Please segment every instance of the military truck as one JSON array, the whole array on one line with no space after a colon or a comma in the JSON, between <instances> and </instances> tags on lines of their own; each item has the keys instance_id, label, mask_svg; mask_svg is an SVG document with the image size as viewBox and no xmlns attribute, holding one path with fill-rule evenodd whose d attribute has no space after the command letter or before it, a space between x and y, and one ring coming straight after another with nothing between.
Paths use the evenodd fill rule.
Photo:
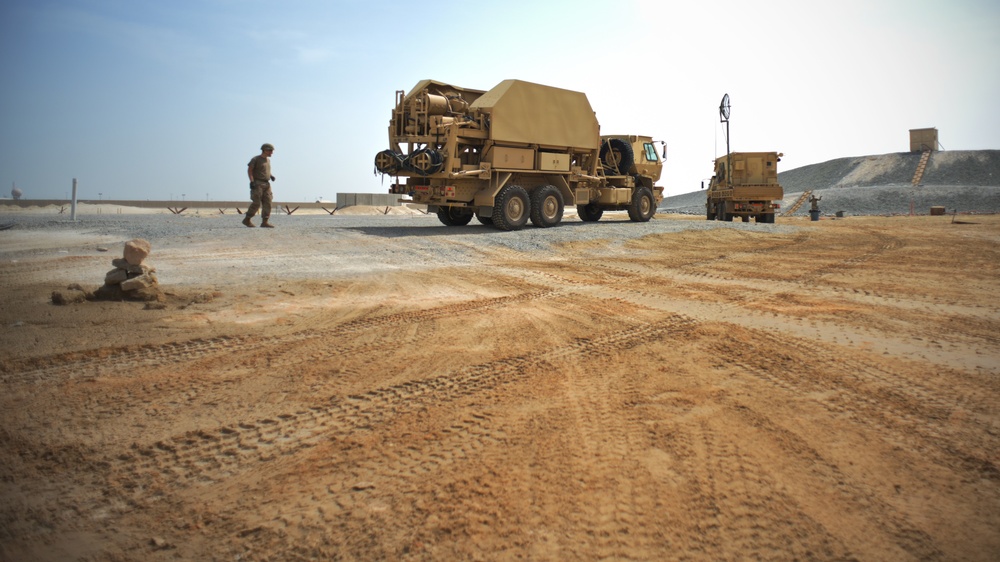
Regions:
<instances>
[{"instance_id":1,"label":"military truck","mask_svg":"<svg viewBox=\"0 0 1000 562\"><path fill-rule=\"evenodd\" d=\"M706 220L732 221L737 215L746 223L753 217L757 223L774 223L776 211L780 206L776 201L783 199L783 190L777 179L777 166L782 154L774 152L746 152L742 153L730 153L715 160L715 172L711 180L707 194L706 209Z\"/></svg>"},{"instance_id":2,"label":"military truck","mask_svg":"<svg viewBox=\"0 0 1000 562\"><path fill-rule=\"evenodd\" d=\"M626 210L631 221L644 222L650 220L662 198L663 188L656 185L664 165L652 137L637 135L601 135L596 115L584 93L518 80L505 80L486 92L424 79L407 93L398 90L388 129L390 147L375 155L375 173L396 177L388 192L409 195L412 202L425 205L447 226L465 226L475 217L479 222L507 231L520 229L530 220L537 227L551 227L561 223L566 205L575 205L582 221L598 221L607 210Z\"/></svg>"}]
</instances>

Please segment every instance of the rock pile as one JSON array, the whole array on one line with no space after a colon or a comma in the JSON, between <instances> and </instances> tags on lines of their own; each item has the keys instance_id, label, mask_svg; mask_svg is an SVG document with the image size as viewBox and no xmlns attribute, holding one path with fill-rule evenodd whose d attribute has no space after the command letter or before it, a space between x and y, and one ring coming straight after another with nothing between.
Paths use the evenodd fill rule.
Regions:
<instances>
[{"instance_id":1,"label":"rock pile","mask_svg":"<svg viewBox=\"0 0 1000 562\"><path fill-rule=\"evenodd\" d=\"M155 268L144 262L152 250L149 241L137 238L129 241L125 245L122 258L113 259L111 264L115 267L105 275L104 285L95 291L94 298L100 300L161 301L164 297L159 287Z\"/></svg>"},{"instance_id":2,"label":"rock pile","mask_svg":"<svg viewBox=\"0 0 1000 562\"><path fill-rule=\"evenodd\" d=\"M152 250L149 241L137 238L125 243L123 256L112 260L113 269L105 275L104 285L91 293L78 284L72 284L67 289L54 291L51 296L52 303L59 305L75 304L87 300L122 301L145 301L149 307L151 303L162 303L166 298L159 286L155 268L144 262Z\"/></svg>"},{"instance_id":3,"label":"rock pile","mask_svg":"<svg viewBox=\"0 0 1000 562\"><path fill-rule=\"evenodd\" d=\"M151 247L147 241L139 237L125 243L125 250L121 257L111 260L111 265L115 267L104 275L104 285L92 292L75 283L63 290L52 292L52 303L62 305L73 304L90 300L111 301L138 301L146 303L146 308L163 309L166 298L156 277L156 268L146 263Z\"/></svg>"}]
</instances>

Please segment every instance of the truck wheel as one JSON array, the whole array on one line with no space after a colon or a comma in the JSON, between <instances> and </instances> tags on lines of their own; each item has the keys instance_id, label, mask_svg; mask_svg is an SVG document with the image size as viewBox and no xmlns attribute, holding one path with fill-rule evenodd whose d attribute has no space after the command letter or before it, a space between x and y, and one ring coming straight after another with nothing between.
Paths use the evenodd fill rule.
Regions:
<instances>
[{"instance_id":1,"label":"truck wheel","mask_svg":"<svg viewBox=\"0 0 1000 562\"><path fill-rule=\"evenodd\" d=\"M631 144L624 140L612 138L603 143L600 150L599 156L607 175L627 175L630 171L634 163L634 155Z\"/></svg>"},{"instance_id":2,"label":"truck wheel","mask_svg":"<svg viewBox=\"0 0 1000 562\"><path fill-rule=\"evenodd\" d=\"M577 208L579 218L585 222L596 222L603 216L603 209L600 208L593 204L588 204L586 205L578 205Z\"/></svg>"},{"instance_id":3,"label":"truck wheel","mask_svg":"<svg viewBox=\"0 0 1000 562\"><path fill-rule=\"evenodd\" d=\"M527 223L530 213L530 205L527 191L522 187L515 185L508 185L501 189L496 197L492 216L493 224L497 229L508 231L519 230Z\"/></svg>"},{"instance_id":4,"label":"truck wheel","mask_svg":"<svg viewBox=\"0 0 1000 562\"><path fill-rule=\"evenodd\" d=\"M493 221L491 217L487 217L483 216L477 212L475 216L476 216L477 219L481 224L489 226L493 226Z\"/></svg>"},{"instance_id":5,"label":"truck wheel","mask_svg":"<svg viewBox=\"0 0 1000 562\"><path fill-rule=\"evenodd\" d=\"M716 214L717 220L722 221L732 221L732 216L727 213L725 209L725 203L719 202Z\"/></svg>"},{"instance_id":6,"label":"truck wheel","mask_svg":"<svg viewBox=\"0 0 1000 562\"><path fill-rule=\"evenodd\" d=\"M439 207L437 213L439 219L445 226L462 226L466 225L471 221L473 214L470 210L459 207Z\"/></svg>"},{"instance_id":7,"label":"truck wheel","mask_svg":"<svg viewBox=\"0 0 1000 562\"><path fill-rule=\"evenodd\" d=\"M647 222L652 218L656 211L655 202L653 198L652 193L647 187L640 187L633 190L633 195L628 210L628 214L630 219L635 222Z\"/></svg>"},{"instance_id":8,"label":"truck wheel","mask_svg":"<svg viewBox=\"0 0 1000 562\"><path fill-rule=\"evenodd\" d=\"M531 196L531 206L530 217L533 224L537 227L545 228L555 226L561 221L564 211L564 202L561 192L555 187L551 185L547 185L539 188L534 191Z\"/></svg>"},{"instance_id":9,"label":"truck wheel","mask_svg":"<svg viewBox=\"0 0 1000 562\"><path fill-rule=\"evenodd\" d=\"M715 213L713 206L710 205L706 205L707 209L706 214L706 220L714 220L716 216Z\"/></svg>"}]
</instances>

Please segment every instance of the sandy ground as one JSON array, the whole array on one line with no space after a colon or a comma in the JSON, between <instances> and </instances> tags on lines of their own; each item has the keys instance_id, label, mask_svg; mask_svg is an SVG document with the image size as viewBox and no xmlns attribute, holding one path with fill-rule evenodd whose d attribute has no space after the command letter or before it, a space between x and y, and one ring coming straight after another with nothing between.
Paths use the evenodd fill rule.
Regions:
<instances>
[{"instance_id":1,"label":"sandy ground","mask_svg":"<svg viewBox=\"0 0 1000 562\"><path fill-rule=\"evenodd\" d=\"M92 250L107 241L81 231L47 235L0 232L3 252L21 251L0 268L4 296L0 318L0 557L4 560L749 560L997 560L1000 538L1000 216L981 216L953 225L951 217L863 218L818 221L779 219L790 233L749 232L728 228L654 235L620 244L588 241L528 254L494 247L479 251L471 267L434 259L458 240L447 236L355 236L349 256L317 237L258 244L250 261L245 250L210 241L166 243L151 255L168 295L165 308L148 311L140 302L52 305L47 295L73 282L99 284L110 256ZM366 267L363 249L391 244L401 254L428 256L392 269ZM315 268L314 275L255 275L254 264L280 259ZM349 275L325 275L333 262ZM68 248L63 252L23 252L31 248ZM660 215L654 220L699 220Z\"/></svg>"}]
</instances>

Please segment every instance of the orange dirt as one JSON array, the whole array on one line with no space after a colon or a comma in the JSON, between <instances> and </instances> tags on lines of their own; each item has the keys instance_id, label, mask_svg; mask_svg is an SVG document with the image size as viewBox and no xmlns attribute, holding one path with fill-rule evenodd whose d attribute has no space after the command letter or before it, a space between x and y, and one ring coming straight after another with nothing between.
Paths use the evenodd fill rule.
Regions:
<instances>
[{"instance_id":1,"label":"orange dirt","mask_svg":"<svg viewBox=\"0 0 1000 562\"><path fill-rule=\"evenodd\" d=\"M585 241L527 254L493 247L479 252L474 267L427 264L387 272L358 269L352 276L303 282L253 274L257 260L288 259L288 247L262 246L244 269L231 266L246 251L200 242L154 251L150 259L165 275L197 270L203 283L169 286L166 308L148 311L139 303L49 304L48 294L73 282L102 279L108 255L35 257L4 263L0 377L0 555L6 560L239 560L382 559L449 560L732 560L753 559L996 560L1000 542L1000 216L982 216L952 225L949 217L863 218L814 222L779 218L797 232L772 234L726 228L655 235L617 245ZM390 239L359 235L354 242L431 253L455 243L448 236ZM338 251L328 240L296 239L301 261Z\"/></svg>"}]
</instances>

